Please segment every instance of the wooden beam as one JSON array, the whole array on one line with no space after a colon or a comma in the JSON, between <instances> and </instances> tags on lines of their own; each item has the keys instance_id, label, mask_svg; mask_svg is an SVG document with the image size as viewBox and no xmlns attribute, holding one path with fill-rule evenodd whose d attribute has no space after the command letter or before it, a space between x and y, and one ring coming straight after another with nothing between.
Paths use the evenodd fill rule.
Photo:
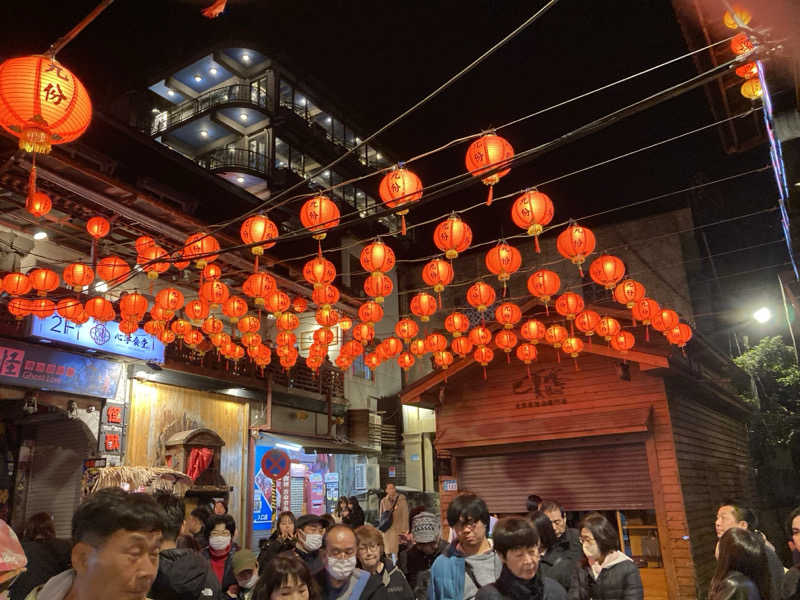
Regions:
<instances>
[{"instance_id":1,"label":"wooden beam","mask_svg":"<svg viewBox=\"0 0 800 600\"><path fill-rule=\"evenodd\" d=\"M629 351L623 354L604 344L596 343L598 344L585 344L583 351L590 354L594 354L622 360L628 360L653 367L668 368L669 364L667 357L636 351Z\"/></svg>"}]
</instances>

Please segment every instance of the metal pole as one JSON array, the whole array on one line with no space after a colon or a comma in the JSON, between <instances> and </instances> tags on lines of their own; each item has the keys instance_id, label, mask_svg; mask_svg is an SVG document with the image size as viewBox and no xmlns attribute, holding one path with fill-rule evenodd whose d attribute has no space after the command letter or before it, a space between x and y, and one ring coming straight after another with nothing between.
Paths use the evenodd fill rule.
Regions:
<instances>
[{"instance_id":1,"label":"metal pole","mask_svg":"<svg viewBox=\"0 0 800 600\"><path fill-rule=\"evenodd\" d=\"M46 53L49 57L54 58L57 53L61 50L115 0L102 0L89 14L67 33L52 44Z\"/></svg>"}]
</instances>

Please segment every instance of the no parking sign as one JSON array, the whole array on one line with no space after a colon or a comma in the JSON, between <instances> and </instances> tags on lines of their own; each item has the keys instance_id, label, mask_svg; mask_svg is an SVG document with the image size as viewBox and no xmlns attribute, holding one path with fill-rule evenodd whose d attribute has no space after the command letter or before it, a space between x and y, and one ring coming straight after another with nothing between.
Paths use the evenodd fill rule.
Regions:
<instances>
[{"instance_id":1,"label":"no parking sign","mask_svg":"<svg viewBox=\"0 0 800 600\"><path fill-rule=\"evenodd\" d=\"M276 448L272 448L263 455L261 462L261 471L270 478L274 480L280 479L288 473L290 466L290 456L284 451Z\"/></svg>"}]
</instances>

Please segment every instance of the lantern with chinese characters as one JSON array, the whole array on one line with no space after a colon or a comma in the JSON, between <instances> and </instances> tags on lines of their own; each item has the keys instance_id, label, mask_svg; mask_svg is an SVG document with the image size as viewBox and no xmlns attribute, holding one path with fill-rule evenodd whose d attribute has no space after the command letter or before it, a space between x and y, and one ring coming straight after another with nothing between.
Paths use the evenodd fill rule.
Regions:
<instances>
[{"instance_id":1,"label":"lantern with chinese characters","mask_svg":"<svg viewBox=\"0 0 800 600\"><path fill-rule=\"evenodd\" d=\"M192 326L190 322L184 319L177 319L171 323L170 326L171 331L177 336L182 337L187 333L192 330Z\"/></svg>"},{"instance_id":2,"label":"lantern with chinese characters","mask_svg":"<svg viewBox=\"0 0 800 600\"><path fill-rule=\"evenodd\" d=\"M203 320L201 328L203 332L208 335L220 333L224 330L224 322L221 320L213 316L209 316Z\"/></svg>"},{"instance_id":3,"label":"lantern with chinese characters","mask_svg":"<svg viewBox=\"0 0 800 600\"><path fill-rule=\"evenodd\" d=\"M277 319L281 314L289 309L291 305L291 301L288 294L278 289L274 289L266 295L264 306Z\"/></svg>"},{"instance_id":4,"label":"lantern with chinese characters","mask_svg":"<svg viewBox=\"0 0 800 600\"><path fill-rule=\"evenodd\" d=\"M547 314L549 314L548 304L550 300L559 290L561 286L561 280L557 273L553 271L545 269L541 269L536 271L529 276L527 283L528 291L535 297L542 301L545 305Z\"/></svg>"},{"instance_id":5,"label":"lantern with chinese characters","mask_svg":"<svg viewBox=\"0 0 800 600\"><path fill-rule=\"evenodd\" d=\"M522 263L521 252L503 241L496 246L488 251L485 258L485 262L488 270L497 276L499 281L503 282L505 296L506 283L512 274L516 272L520 267Z\"/></svg>"},{"instance_id":6,"label":"lantern with chinese characters","mask_svg":"<svg viewBox=\"0 0 800 600\"><path fill-rule=\"evenodd\" d=\"M237 323L237 321L247 313L248 307L246 301L239 296L231 296L222 304L222 311L229 319L233 323Z\"/></svg>"},{"instance_id":7,"label":"lantern with chinese characters","mask_svg":"<svg viewBox=\"0 0 800 600\"><path fill-rule=\"evenodd\" d=\"M0 66L0 126L19 139L19 148L28 152L48 153L52 145L71 142L81 136L90 123L92 114L91 102L84 86L69 70L51 56L32 55L23 57L6 59Z\"/></svg>"},{"instance_id":8,"label":"lantern with chinese characters","mask_svg":"<svg viewBox=\"0 0 800 600\"><path fill-rule=\"evenodd\" d=\"M177 338L176 334L173 331L165 329L160 335L159 338L162 343L168 345L174 342Z\"/></svg>"},{"instance_id":9,"label":"lantern with chinese characters","mask_svg":"<svg viewBox=\"0 0 800 600\"><path fill-rule=\"evenodd\" d=\"M124 260L116 256L109 256L100 259L97 264L96 271L99 278L107 283L113 285L124 279L130 272L130 268Z\"/></svg>"},{"instance_id":10,"label":"lantern with chinese characters","mask_svg":"<svg viewBox=\"0 0 800 600\"><path fill-rule=\"evenodd\" d=\"M736 75L743 79L747 80L758 77L758 67L757 63L752 61L738 67L735 71Z\"/></svg>"},{"instance_id":11,"label":"lantern with chinese characters","mask_svg":"<svg viewBox=\"0 0 800 600\"><path fill-rule=\"evenodd\" d=\"M331 284L324 284L317 287L315 287L312 293L312 300L320 307L327 307L329 308L334 304L340 300L340 293L337 287Z\"/></svg>"},{"instance_id":12,"label":"lantern with chinese characters","mask_svg":"<svg viewBox=\"0 0 800 600\"><path fill-rule=\"evenodd\" d=\"M346 316L341 316L341 317L338 323L339 328L343 331L350 330L353 326L353 321L350 317Z\"/></svg>"},{"instance_id":13,"label":"lantern with chinese characters","mask_svg":"<svg viewBox=\"0 0 800 600\"><path fill-rule=\"evenodd\" d=\"M466 291L466 298L469 304L479 312L482 313L486 311L490 305L494 303L496 299L496 293L492 287L482 281L477 281Z\"/></svg>"},{"instance_id":14,"label":"lantern with chinese characters","mask_svg":"<svg viewBox=\"0 0 800 600\"><path fill-rule=\"evenodd\" d=\"M635 338L630 332L623 330L612 337L610 344L613 349L623 354L631 350L635 343Z\"/></svg>"},{"instance_id":15,"label":"lantern with chinese characters","mask_svg":"<svg viewBox=\"0 0 800 600\"><path fill-rule=\"evenodd\" d=\"M178 289L171 287L167 287L158 292L155 297L155 303L166 310L176 311L184 306L185 300L183 293Z\"/></svg>"},{"instance_id":16,"label":"lantern with chinese characters","mask_svg":"<svg viewBox=\"0 0 800 600\"><path fill-rule=\"evenodd\" d=\"M163 308L155 303L150 310L151 317L157 321L166 322L174 317L174 311L170 311Z\"/></svg>"},{"instance_id":17,"label":"lantern with chinese characters","mask_svg":"<svg viewBox=\"0 0 800 600\"><path fill-rule=\"evenodd\" d=\"M74 319L79 317L84 310L82 303L76 298L61 298L56 305L56 311L61 317L69 321L74 321Z\"/></svg>"},{"instance_id":18,"label":"lantern with chinese characters","mask_svg":"<svg viewBox=\"0 0 800 600\"><path fill-rule=\"evenodd\" d=\"M396 335L406 343L407 343L419 333L419 327L414 320L407 318L403 318L396 323L394 330Z\"/></svg>"},{"instance_id":19,"label":"lantern with chinese characters","mask_svg":"<svg viewBox=\"0 0 800 600\"><path fill-rule=\"evenodd\" d=\"M534 319L529 319L520 327L520 333L523 338L535 345L545 338L547 328L541 321Z\"/></svg>"},{"instance_id":20,"label":"lantern with chinese characters","mask_svg":"<svg viewBox=\"0 0 800 600\"><path fill-rule=\"evenodd\" d=\"M222 274L222 269L220 265L213 263L208 263L203 269L201 273L203 281L217 280L221 278Z\"/></svg>"},{"instance_id":21,"label":"lantern with chinese characters","mask_svg":"<svg viewBox=\"0 0 800 600\"><path fill-rule=\"evenodd\" d=\"M650 298L645 297L634 304L631 310L634 319L639 321L644 325L649 325L651 322L654 315L659 312L661 308L658 302Z\"/></svg>"},{"instance_id":22,"label":"lantern with chinese characters","mask_svg":"<svg viewBox=\"0 0 800 600\"><path fill-rule=\"evenodd\" d=\"M218 280L211 280L203 283L200 288L199 293L200 297L210 304L210 308L213 308L225 302L229 297L230 292L226 284Z\"/></svg>"},{"instance_id":23,"label":"lantern with chinese characters","mask_svg":"<svg viewBox=\"0 0 800 600\"><path fill-rule=\"evenodd\" d=\"M445 350L433 352L434 362L439 368L446 369L454 362L454 358L451 352Z\"/></svg>"},{"instance_id":24,"label":"lantern with chinese characters","mask_svg":"<svg viewBox=\"0 0 800 600\"><path fill-rule=\"evenodd\" d=\"M187 318L188 318L194 322L198 322L202 321L208 317L210 309L208 303L201 299L197 298L186 303L184 307L184 312Z\"/></svg>"},{"instance_id":25,"label":"lantern with chinese characters","mask_svg":"<svg viewBox=\"0 0 800 600\"><path fill-rule=\"evenodd\" d=\"M381 365L381 359L376 352L367 353L364 357L364 363L369 369L374 370Z\"/></svg>"},{"instance_id":26,"label":"lantern with chinese characters","mask_svg":"<svg viewBox=\"0 0 800 600\"><path fill-rule=\"evenodd\" d=\"M684 323L680 323L671 329L666 331L665 334L669 342L672 344L682 348L691 340L693 333L691 327Z\"/></svg>"},{"instance_id":27,"label":"lantern with chinese characters","mask_svg":"<svg viewBox=\"0 0 800 600\"><path fill-rule=\"evenodd\" d=\"M511 210L512 221L519 227L526 230L527 234L534 237L536 253L540 252L538 236L543 232L543 227L551 222L554 215L553 203L548 196L533 189L533 191L527 191L516 199Z\"/></svg>"},{"instance_id":28,"label":"lantern with chinese characters","mask_svg":"<svg viewBox=\"0 0 800 600\"><path fill-rule=\"evenodd\" d=\"M478 347L474 350L473 355L474 360L480 364L484 368L483 373L484 381L486 378L486 371L485 367L492 361L494 357L494 353L489 347L484 345Z\"/></svg>"},{"instance_id":29,"label":"lantern with chinese characters","mask_svg":"<svg viewBox=\"0 0 800 600\"><path fill-rule=\"evenodd\" d=\"M405 371L408 371L415 364L415 360L414 355L407 351L403 351L397 358L398 365Z\"/></svg>"},{"instance_id":30,"label":"lantern with chinese characters","mask_svg":"<svg viewBox=\"0 0 800 600\"><path fill-rule=\"evenodd\" d=\"M97 240L106 236L107 236L110 231L110 224L108 220L100 216L96 216L91 218L87 221L86 228L91 237Z\"/></svg>"},{"instance_id":31,"label":"lantern with chinese characters","mask_svg":"<svg viewBox=\"0 0 800 600\"><path fill-rule=\"evenodd\" d=\"M383 318L384 312L382 307L377 303L373 301L364 302L359 308L358 313L360 320L366 323L377 323Z\"/></svg>"},{"instance_id":32,"label":"lantern with chinese characters","mask_svg":"<svg viewBox=\"0 0 800 600\"><path fill-rule=\"evenodd\" d=\"M306 281L314 286L315 288L325 284L331 284L334 280L336 276L336 269L332 262L329 261L320 255L306 262L303 269L303 276Z\"/></svg>"},{"instance_id":33,"label":"lantern with chinese characters","mask_svg":"<svg viewBox=\"0 0 800 600\"><path fill-rule=\"evenodd\" d=\"M200 345L204 340L203 336L201 332L195 329L192 329L184 334L183 339L184 343L190 348L193 349Z\"/></svg>"},{"instance_id":34,"label":"lantern with chinese characters","mask_svg":"<svg viewBox=\"0 0 800 600\"><path fill-rule=\"evenodd\" d=\"M339 314L336 310L328 308L319 308L315 314L315 319L318 324L323 327L332 327L336 325L339 319Z\"/></svg>"},{"instance_id":35,"label":"lantern with chinese characters","mask_svg":"<svg viewBox=\"0 0 800 600\"><path fill-rule=\"evenodd\" d=\"M522 319L522 312L519 306L511 302L502 302L495 310L495 319L506 329L511 329Z\"/></svg>"},{"instance_id":36,"label":"lantern with chinese characters","mask_svg":"<svg viewBox=\"0 0 800 600\"><path fill-rule=\"evenodd\" d=\"M518 340L516 335L513 331L505 329L498 332L495 336L495 344L506 353L508 362L510 363L510 353L517 344Z\"/></svg>"},{"instance_id":37,"label":"lantern with chinese characters","mask_svg":"<svg viewBox=\"0 0 800 600\"><path fill-rule=\"evenodd\" d=\"M2 282L2 290L12 296L19 296L27 294L32 288L31 283L27 275L17 272L13 272L4 276Z\"/></svg>"},{"instance_id":38,"label":"lantern with chinese characters","mask_svg":"<svg viewBox=\"0 0 800 600\"><path fill-rule=\"evenodd\" d=\"M26 298L15 297L10 299L7 306L9 313L13 315L17 321L31 314L30 304L30 300Z\"/></svg>"},{"instance_id":39,"label":"lantern with chinese characters","mask_svg":"<svg viewBox=\"0 0 800 600\"><path fill-rule=\"evenodd\" d=\"M398 338L392 337L388 337L383 340L380 344L381 349L383 354L386 358L392 358L398 355L402 351L403 347L403 343Z\"/></svg>"},{"instance_id":40,"label":"lantern with chinese characters","mask_svg":"<svg viewBox=\"0 0 800 600\"><path fill-rule=\"evenodd\" d=\"M374 337L375 333L373 324L368 323L358 323L353 327L352 334L352 338L365 345L370 343Z\"/></svg>"},{"instance_id":41,"label":"lantern with chinese characters","mask_svg":"<svg viewBox=\"0 0 800 600\"><path fill-rule=\"evenodd\" d=\"M474 176L480 178L483 183L489 187L487 206L492 204L493 186L504 176L510 172L510 164L515 152L510 143L503 138L493 133L488 133L473 141L468 148L465 158L465 163L468 171Z\"/></svg>"},{"instance_id":42,"label":"lantern with chinese characters","mask_svg":"<svg viewBox=\"0 0 800 600\"><path fill-rule=\"evenodd\" d=\"M428 322L437 309L436 299L431 295L424 292L419 292L411 299L410 306L411 312L423 322Z\"/></svg>"},{"instance_id":43,"label":"lantern with chinese characters","mask_svg":"<svg viewBox=\"0 0 800 600\"><path fill-rule=\"evenodd\" d=\"M432 260L423 267L422 272L422 277L426 284L433 287L434 292L441 293L445 287L453 281L454 273L452 265L447 261L438 258Z\"/></svg>"},{"instance_id":44,"label":"lantern with chinese characters","mask_svg":"<svg viewBox=\"0 0 800 600\"><path fill-rule=\"evenodd\" d=\"M190 261L185 259L182 251L177 251L172 254L171 259L172 265L177 269L181 271L185 269L190 266Z\"/></svg>"},{"instance_id":45,"label":"lantern with chinese characters","mask_svg":"<svg viewBox=\"0 0 800 600\"><path fill-rule=\"evenodd\" d=\"M596 333L596 329L600 322L601 318L599 314L592 310L583 310L575 316L575 327L589 338Z\"/></svg>"},{"instance_id":46,"label":"lantern with chinese characters","mask_svg":"<svg viewBox=\"0 0 800 600\"><path fill-rule=\"evenodd\" d=\"M341 354L336 358L335 363L337 367L344 371L348 369L352 364L352 358L342 354Z\"/></svg>"},{"instance_id":47,"label":"lantern with chinese characters","mask_svg":"<svg viewBox=\"0 0 800 600\"><path fill-rule=\"evenodd\" d=\"M627 308L632 309L634 305L645 297L646 293L645 287L637 281L632 279L626 279L619 283L614 289L614 298L617 302L626 306Z\"/></svg>"},{"instance_id":48,"label":"lantern with chinese characters","mask_svg":"<svg viewBox=\"0 0 800 600\"><path fill-rule=\"evenodd\" d=\"M625 265L618 257L611 255L604 254L595 259L590 265L589 270L589 275L594 282L610 290L614 288L625 275Z\"/></svg>"},{"instance_id":49,"label":"lantern with chinese characters","mask_svg":"<svg viewBox=\"0 0 800 600\"><path fill-rule=\"evenodd\" d=\"M462 357L463 357L470 353L473 349L473 345L467 336L460 336L452 340L450 346L452 351Z\"/></svg>"},{"instance_id":50,"label":"lantern with chinese characters","mask_svg":"<svg viewBox=\"0 0 800 600\"><path fill-rule=\"evenodd\" d=\"M278 229L274 222L265 216L261 215L253 215L244 221L240 229L240 237L244 244L252 245L250 249L252 254L258 256L263 255L264 251L274 246L279 235Z\"/></svg>"},{"instance_id":51,"label":"lantern with chinese characters","mask_svg":"<svg viewBox=\"0 0 800 600\"><path fill-rule=\"evenodd\" d=\"M97 296L89 299L85 304L84 308L89 316L99 322L105 322L113 320L116 315L112 303L103 297Z\"/></svg>"},{"instance_id":52,"label":"lantern with chinese characters","mask_svg":"<svg viewBox=\"0 0 800 600\"><path fill-rule=\"evenodd\" d=\"M666 336L668 332L678 325L680 321L677 313L673 310L662 307L652 318L652 325L654 329L662 333Z\"/></svg>"},{"instance_id":53,"label":"lantern with chinese characters","mask_svg":"<svg viewBox=\"0 0 800 600\"><path fill-rule=\"evenodd\" d=\"M120 332L129 336L135 333L139 328L137 320L126 319L122 319L118 324L118 328Z\"/></svg>"},{"instance_id":54,"label":"lantern with chinese characters","mask_svg":"<svg viewBox=\"0 0 800 600\"><path fill-rule=\"evenodd\" d=\"M328 196L320 195L307 200L302 207L300 213L300 218L301 222L305 228L314 233L313 238L319 240L326 238L326 231L338 225L340 218L340 213L336 204Z\"/></svg>"},{"instance_id":55,"label":"lantern with chinese characters","mask_svg":"<svg viewBox=\"0 0 800 600\"><path fill-rule=\"evenodd\" d=\"M577 314L583 310L585 305L583 299L579 294L572 292L565 292L556 298L555 305L556 311L570 321L574 320Z\"/></svg>"},{"instance_id":56,"label":"lantern with chinese characters","mask_svg":"<svg viewBox=\"0 0 800 600\"><path fill-rule=\"evenodd\" d=\"M355 340L351 340L344 343L341 348L342 353L351 357L354 358L363 354L364 349L363 345L359 342Z\"/></svg>"},{"instance_id":57,"label":"lantern with chinese characters","mask_svg":"<svg viewBox=\"0 0 800 600\"><path fill-rule=\"evenodd\" d=\"M581 277L583 276L582 265L585 261L587 256L591 254L595 249L596 241L594 234L588 228L575 224L567 227L557 238L557 249L560 254L578 266Z\"/></svg>"},{"instance_id":58,"label":"lantern with chinese characters","mask_svg":"<svg viewBox=\"0 0 800 600\"><path fill-rule=\"evenodd\" d=\"M390 208L404 207L412 203L419 201L423 193L423 187L420 178L411 171L399 165L384 176L379 186L379 194L384 204ZM402 235L406 235L406 228L405 215L409 212L409 208L403 208L396 213L401 216L401 229Z\"/></svg>"},{"instance_id":59,"label":"lantern with chinese characters","mask_svg":"<svg viewBox=\"0 0 800 600\"><path fill-rule=\"evenodd\" d=\"M185 242L183 250L183 255L186 259L195 261L197 268L202 269L208 264L213 262L218 258L218 254L220 247L218 240L213 236L207 233L199 232L189 236Z\"/></svg>"},{"instance_id":60,"label":"lantern with chinese characters","mask_svg":"<svg viewBox=\"0 0 800 600\"><path fill-rule=\"evenodd\" d=\"M65 283L74 290L80 291L85 287L90 285L94 279L94 272L90 266L80 263L72 263L66 266L62 273L62 277Z\"/></svg>"},{"instance_id":61,"label":"lantern with chinese characters","mask_svg":"<svg viewBox=\"0 0 800 600\"><path fill-rule=\"evenodd\" d=\"M598 335L603 336L606 341L610 341L615 335L621 331L621 326L619 322L612 317L606 316L602 316L594 330Z\"/></svg>"},{"instance_id":62,"label":"lantern with chinese characters","mask_svg":"<svg viewBox=\"0 0 800 600\"><path fill-rule=\"evenodd\" d=\"M455 338L457 338L468 332L470 323L469 322L469 318L461 312L456 311L445 317L444 325L448 332Z\"/></svg>"},{"instance_id":63,"label":"lantern with chinese characters","mask_svg":"<svg viewBox=\"0 0 800 600\"><path fill-rule=\"evenodd\" d=\"M245 315L237 321L236 326L240 333L254 332L258 332L261 327L261 323L260 319L256 316L252 315Z\"/></svg>"},{"instance_id":64,"label":"lantern with chinese characters","mask_svg":"<svg viewBox=\"0 0 800 600\"><path fill-rule=\"evenodd\" d=\"M153 320L149 320L142 326L145 332L152 336L158 337L162 334L165 329L163 322Z\"/></svg>"},{"instance_id":65,"label":"lantern with chinese characters","mask_svg":"<svg viewBox=\"0 0 800 600\"><path fill-rule=\"evenodd\" d=\"M734 13L727 9L723 15L723 21L726 27L733 29L737 29L740 24L745 26L749 24L752 18L751 13L744 7L739 4L734 4L730 7Z\"/></svg>"},{"instance_id":66,"label":"lantern with chinese characters","mask_svg":"<svg viewBox=\"0 0 800 600\"><path fill-rule=\"evenodd\" d=\"M135 246L137 254L141 254L148 248L156 245L155 240L148 236L139 236L135 241Z\"/></svg>"},{"instance_id":67,"label":"lantern with chinese characters","mask_svg":"<svg viewBox=\"0 0 800 600\"><path fill-rule=\"evenodd\" d=\"M580 338L574 337L570 337L563 341L562 348L563 352L575 360L584 349L584 342ZM578 370L578 365L576 360L575 363L575 370Z\"/></svg>"},{"instance_id":68,"label":"lantern with chinese characters","mask_svg":"<svg viewBox=\"0 0 800 600\"><path fill-rule=\"evenodd\" d=\"M416 356L421 356L426 353L424 340L420 339L413 339L409 344L409 351Z\"/></svg>"},{"instance_id":69,"label":"lantern with chinese characters","mask_svg":"<svg viewBox=\"0 0 800 600\"><path fill-rule=\"evenodd\" d=\"M467 249L472 241L472 232L470 227L455 214L451 214L446 220L439 223L434 231L433 238L435 244L445 255L450 260L455 259L459 253Z\"/></svg>"},{"instance_id":70,"label":"lantern with chinese characters","mask_svg":"<svg viewBox=\"0 0 800 600\"><path fill-rule=\"evenodd\" d=\"M335 340L335 335L331 329L326 327L322 327L317 329L313 332L312 336L314 343L327 347L329 345Z\"/></svg>"},{"instance_id":71,"label":"lantern with chinese characters","mask_svg":"<svg viewBox=\"0 0 800 600\"><path fill-rule=\"evenodd\" d=\"M257 272L248 276L242 286L243 293L247 296L253 298L256 306L263 306L265 302L265 297L272 291L276 289L277 285L274 277L266 273L261 272ZM206 269L214 265L207 265Z\"/></svg>"},{"instance_id":72,"label":"lantern with chinese characters","mask_svg":"<svg viewBox=\"0 0 800 600\"><path fill-rule=\"evenodd\" d=\"M447 339L445 336L439 333L434 333L428 335L425 339L425 348L427 352L432 353L438 352L446 349L448 344Z\"/></svg>"},{"instance_id":73,"label":"lantern with chinese characters","mask_svg":"<svg viewBox=\"0 0 800 600\"><path fill-rule=\"evenodd\" d=\"M278 330L293 330L299 327L300 322L297 316L293 312L285 311L280 314L275 320L275 325Z\"/></svg>"},{"instance_id":74,"label":"lantern with chinese characters","mask_svg":"<svg viewBox=\"0 0 800 600\"><path fill-rule=\"evenodd\" d=\"M546 329L545 336L545 341L555 348L560 348L565 340L569 337L567 329L560 325L552 325Z\"/></svg>"},{"instance_id":75,"label":"lantern with chinese characters","mask_svg":"<svg viewBox=\"0 0 800 600\"><path fill-rule=\"evenodd\" d=\"M53 314L55 310L55 303L51 300L47 298L36 298L29 301L30 314L38 318L43 319L47 318Z\"/></svg>"},{"instance_id":76,"label":"lantern with chinese characters","mask_svg":"<svg viewBox=\"0 0 800 600\"><path fill-rule=\"evenodd\" d=\"M48 292L55 290L59 285L59 277L54 271L44 268L37 268L27 274L32 287L36 291L38 296L46 296Z\"/></svg>"},{"instance_id":77,"label":"lantern with chinese characters","mask_svg":"<svg viewBox=\"0 0 800 600\"><path fill-rule=\"evenodd\" d=\"M394 267L396 260L393 250L380 239L365 246L362 250L360 256L360 262L365 271L375 276L388 272Z\"/></svg>"},{"instance_id":78,"label":"lantern with chinese characters","mask_svg":"<svg viewBox=\"0 0 800 600\"><path fill-rule=\"evenodd\" d=\"M300 314L306 312L308 308L308 303L306 299L299 296L297 296L292 299L292 310L296 313Z\"/></svg>"},{"instance_id":79,"label":"lantern with chinese characters","mask_svg":"<svg viewBox=\"0 0 800 600\"><path fill-rule=\"evenodd\" d=\"M517 346L516 353L517 358L526 365L530 365L532 361L536 360L538 353L535 345L528 342L524 342Z\"/></svg>"},{"instance_id":80,"label":"lantern with chinese characters","mask_svg":"<svg viewBox=\"0 0 800 600\"><path fill-rule=\"evenodd\" d=\"M168 261L168 254L164 249L156 245L146 247L138 256L137 262L147 274L148 279L154 280L158 278L160 273L167 271L170 265Z\"/></svg>"},{"instance_id":81,"label":"lantern with chinese characters","mask_svg":"<svg viewBox=\"0 0 800 600\"><path fill-rule=\"evenodd\" d=\"M136 292L123 294L119 302L120 313L124 318L138 321L143 318L149 307L149 302L145 296Z\"/></svg>"},{"instance_id":82,"label":"lantern with chinese characters","mask_svg":"<svg viewBox=\"0 0 800 600\"><path fill-rule=\"evenodd\" d=\"M763 96L763 89L760 80L757 78L752 78L743 82L740 88L740 92L742 96L750 100L757 100Z\"/></svg>"},{"instance_id":83,"label":"lantern with chinese characters","mask_svg":"<svg viewBox=\"0 0 800 600\"><path fill-rule=\"evenodd\" d=\"M379 303L383 303L386 296L390 295L393 289L393 284L391 278L383 274L379 273L378 274L367 277L364 282L363 287L365 293Z\"/></svg>"},{"instance_id":84,"label":"lantern with chinese characters","mask_svg":"<svg viewBox=\"0 0 800 600\"><path fill-rule=\"evenodd\" d=\"M491 331L486 327L480 324L469 331L468 338L473 345L479 347L488 345L492 339Z\"/></svg>"},{"instance_id":85,"label":"lantern with chinese characters","mask_svg":"<svg viewBox=\"0 0 800 600\"><path fill-rule=\"evenodd\" d=\"M231 343L231 339L230 335L224 332L217 333L209 334L209 339L214 346L221 348L225 344Z\"/></svg>"},{"instance_id":86,"label":"lantern with chinese characters","mask_svg":"<svg viewBox=\"0 0 800 600\"><path fill-rule=\"evenodd\" d=\"M754 49L754 45L745 33L739 33L731 39L730 46L734 54L740 56L749 52Z\"/></svg>"}]
</instances>

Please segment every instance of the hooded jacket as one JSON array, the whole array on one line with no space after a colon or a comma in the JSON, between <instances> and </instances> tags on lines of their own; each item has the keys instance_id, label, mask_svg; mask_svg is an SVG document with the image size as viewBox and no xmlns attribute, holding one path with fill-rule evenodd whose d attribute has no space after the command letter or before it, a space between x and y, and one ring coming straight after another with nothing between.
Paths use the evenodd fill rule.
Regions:
<instances>
[{"instance_id":1,"label":"hooded jacket","mask_svg":"<svg viewBox=\"0 0 800 600\"><path fill-rule=\"evenodd\" d=\"M409 584L414 590L418 598L427 598L427 593L424 593L420 596L419 591L423 587L426 592L428 578L426 578L424 586L418 585L418 578L419 574L425 571L429 571L434 561L448 546L446 541L439 539L436 551L432 554L426 554L415 545L406 550L400 552L398 558L398 565L405 574Z\"/></svg>"},{"instance_id":2,"label":"hooded jacket","mask_svg":"<svg viewBox=\"0 0 800 600\"><path fill-rule=\"evenodd\" d=\"M218 600L220 596L220 584L207 559L192 550L175 548L161 551L159 555L159 567L157 575L148 595L152 600L197 600L201 598L201 592L207 588L211 590L213 596L207 596L205 600Z\"/></svg>"},{"instance_id":3,"label":"hooded jacket","mask_svg":"<svg viewBox=\"0 0 800 600\"><path fill-rule=\"evenodd\" d=\"M643 600L643 588L639 571L631 558L619 551L615 551L607 555L602 563L591 565L585 564L576 569L573 575L568 595L568 600Z\"/></svg>"}]
</instances>

